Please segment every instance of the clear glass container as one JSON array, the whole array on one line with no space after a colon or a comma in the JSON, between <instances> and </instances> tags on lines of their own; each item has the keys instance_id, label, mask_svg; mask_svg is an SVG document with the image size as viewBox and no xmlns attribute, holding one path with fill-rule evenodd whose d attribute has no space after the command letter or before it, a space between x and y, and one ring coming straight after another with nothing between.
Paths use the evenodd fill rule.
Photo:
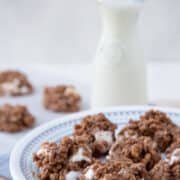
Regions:
<instances>
[{"instance_id":1,"label":"clear glass container","mask_svg":"<svg viewBox=\"0 0 180 180\"><path fill-rule=\"evenodd\" d=\"M92 104L92 108L111 106L124 105L134 105L147 104L146 74L146 63L143 56L143 53L138 36L137 25L139 14L143 5L143 1L139 0L99 0L98 3L100 9L102 20L102 33L101 37L94 62L93 79Z\"/></svg>"}]
</instances>

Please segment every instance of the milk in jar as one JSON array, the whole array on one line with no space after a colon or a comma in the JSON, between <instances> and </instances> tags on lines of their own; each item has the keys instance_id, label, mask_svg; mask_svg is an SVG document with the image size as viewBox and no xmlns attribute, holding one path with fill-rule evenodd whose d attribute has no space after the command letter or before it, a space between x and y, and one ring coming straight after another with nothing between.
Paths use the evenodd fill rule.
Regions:
<instances>
[{"instance_id":1,"label":"milk in jar","mask_svg":"<svg viewBox=\"0 0 180 180\"><path fill-rule=\"evenodd\" d=\"M92 100L92 108L111 106L126 105L138 105L147 104L146 74L146 63L143 56L143 52L139 41L137 27L139 15L141 9L143 4L143 0L99 0L99 5L102 18L102 34L99 45L96 55L93 67L93 77Z\"/></svg>"}]
</instances>

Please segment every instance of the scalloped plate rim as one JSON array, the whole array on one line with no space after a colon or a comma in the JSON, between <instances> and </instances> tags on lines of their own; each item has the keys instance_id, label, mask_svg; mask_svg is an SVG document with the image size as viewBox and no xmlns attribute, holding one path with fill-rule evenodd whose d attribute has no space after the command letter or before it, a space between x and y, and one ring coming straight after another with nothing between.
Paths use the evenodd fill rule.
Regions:
<instances>
[{"instance_id":1,"label":"scalloped plate rim","mask_svg":"<svg viewBox=\"0 0 180 180\"><path fill-rule=\"evenodd\" d=\"M180 115L180 109L176 108L165 107L155 106L118 106L120 107L102 108L93 110L89 110L71 114L63 117L57 118L54 120L36 128L29 133L18 142L13 149L10 156L10 171L12 176L14 180L19 180L19 179L23 180L27 180L24 176L21 170L21 168L20 166L16 166L14 165L18 163L16 162L20 162L23 150L27 145L28 147L28 143L35 138L40 134L49 129L58 125L63 125L66 121L66 123L74 120L78 118L82 118L82 117L87 115L99 113L99 112L106 113L114 112L131 111L146 111L152 109L160 110L160 111L172 113L176 113Z\"/></svg>"}]
</instances>

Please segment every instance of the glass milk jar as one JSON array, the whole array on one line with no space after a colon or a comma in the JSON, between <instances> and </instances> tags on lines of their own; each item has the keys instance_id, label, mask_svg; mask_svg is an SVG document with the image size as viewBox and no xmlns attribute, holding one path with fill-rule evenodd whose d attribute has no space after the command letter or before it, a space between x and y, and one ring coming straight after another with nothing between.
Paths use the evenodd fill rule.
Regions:
<instances>
[{"instance_id":1,"label":"glass milk jar","mask_svg":"<svg viewBox=\"0 0 180 180\"><path fill-rule=\"evenodd\" d=\"M144 60L143 54L138 38L137 25L139 13L142 7L143 3L141 0L99 0L98 2L102 18L102 22L103 30L99 45L96 56L94 64L92 98L92 108L111 106L122 105L138 105L147 103L146 80L146 64Z\"/></svg>"}]
</instances>

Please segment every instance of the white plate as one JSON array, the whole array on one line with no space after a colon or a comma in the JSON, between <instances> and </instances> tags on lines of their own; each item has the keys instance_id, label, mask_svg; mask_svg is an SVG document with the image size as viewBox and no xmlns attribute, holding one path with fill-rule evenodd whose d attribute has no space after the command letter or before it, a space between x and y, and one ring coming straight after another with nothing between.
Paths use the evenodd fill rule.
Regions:
<instances>
[{"instance_id":1,"label":"white plate","mask_svg":"<svg viewBox=\"0 0 180 180\"><path fill-rule=\"evenodd\" d=\"M123 107L104 109L92 111L88 111L75 114L64 117L59 118L40 127L35 129L23 138L15 147L11 155L10 160L10 169L12 176L14 180L35 180L36 178L32 176L32 171L36 169L34 164L32 162L32 154L37 151L40 145L41 144L46 141L53 141L55 142L60 140L63 136L71 134L72 132L73 125L77 123L86 115L95 114L99 112L103 112L110 120L118 124L119 128L121 128L127 124L129 118L138 119L138 117L146 111L150 109L157 109L167 113L176 124L180 125L180 111L176 109L166 108L143 106L138 106L136 107Z\"/></svg>"}]
</instances>

